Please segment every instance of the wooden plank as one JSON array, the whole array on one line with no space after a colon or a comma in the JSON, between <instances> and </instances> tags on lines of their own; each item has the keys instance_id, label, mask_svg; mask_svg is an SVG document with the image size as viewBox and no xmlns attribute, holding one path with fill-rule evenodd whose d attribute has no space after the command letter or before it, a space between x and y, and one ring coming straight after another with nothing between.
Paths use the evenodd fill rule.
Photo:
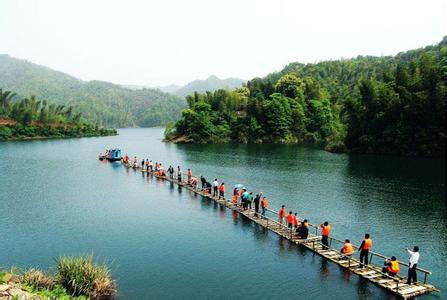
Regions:
<instances>
[{"instance_id":1,"label":"wooden plank","mask_svg":"<svg viewBox=\"0 0 447 300\"><path fill-rule=\"evenodd\" d=\"M172 182L193 192L223 205L228 208L237 212L263 227L289 240L294 243L303 245L308 249L332 261L341 267L349 270L358 275L387 290L404 298L412 297L433 291L438 291L434 286L426 284L419 283L415 286L407 285L403 277L397 277L401 279L398 290L396 290L396 281L390 278L382 279L381 267L369 264L368 268L358 268L360 262L355 259L348 260L344 259L340 259L340 253L334 249L324 249L319 241L321 240L321 237L310 233L308 239L300 239L286 227L273 221L270 221L261 217L256 216L254 209L243 210L239 207L233 206L232 202L204 193L201 189L196 189L184 182L180 182L175 178L160 176L155 172L145 171L139 167L123 164L128 168L133 168L135 171L140 170L162 180L166 180Z\"/></svg>"}]
</instances>

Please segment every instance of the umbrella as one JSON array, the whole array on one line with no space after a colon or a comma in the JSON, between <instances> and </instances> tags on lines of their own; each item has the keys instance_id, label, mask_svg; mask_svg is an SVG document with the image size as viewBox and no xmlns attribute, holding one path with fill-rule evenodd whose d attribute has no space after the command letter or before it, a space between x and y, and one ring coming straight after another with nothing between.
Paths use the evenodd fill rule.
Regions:
<instances>
[{"instance_id":1,"label":"umbrella","mask_svg":"<svg viewBox=\"0 0 447 300\"><path fill-rule=\"evenodd\" d=\"M242 187L244 186L241 184L237 184L233 187L238 189Z\"/></svg>"}]
</instances>

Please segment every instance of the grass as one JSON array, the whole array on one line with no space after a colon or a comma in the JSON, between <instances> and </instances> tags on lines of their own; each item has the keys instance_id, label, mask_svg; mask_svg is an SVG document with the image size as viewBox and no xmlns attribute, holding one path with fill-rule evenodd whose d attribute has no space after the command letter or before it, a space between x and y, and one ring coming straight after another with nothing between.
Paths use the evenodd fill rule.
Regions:
<instances>
[{"instance_id":1,"label":"grass","mask_svg":"<svg viewBox=\"0 0 447 300\"><path fill-rule=\"evenodd\" d=\"M58 282L73 296L86 296L92 299L112 299L117 293L115 281L111 277L111 273L107 266L103 264L98 264L93 261L93 255L86 255L77 257L71 256L65 256L61 257L56 260L57 266L57 272Z\"/></svg>"},{"instance_id":2,"label":"grass","mask_svg":"<svg viewBox=\"0 0 447 300\"><path fill-rule=\"evenodd\" d=\"M90 299L112 299L117 295L116 282L112 279L110 269L104 264L95 263L93 259L93 255L85 255L83 256L63 256L56 259L56 270L53 274L47 273L35 268L23 271L16 268L9 271L0 270L0 284L7 283L19 284L22 289L39 297L46 299L60 299L64 300L73 299L83 300Z\"/></svg>"}]
</instances>

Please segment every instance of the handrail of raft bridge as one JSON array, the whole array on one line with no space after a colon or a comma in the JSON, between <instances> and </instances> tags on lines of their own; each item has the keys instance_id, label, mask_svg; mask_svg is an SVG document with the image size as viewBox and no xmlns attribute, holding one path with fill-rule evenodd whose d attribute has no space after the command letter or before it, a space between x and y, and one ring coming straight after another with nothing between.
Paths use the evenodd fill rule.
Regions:
<instances>
[{"instance_id":1,"label":"handrail of raft bridge","mask_svg":"<svg viewBox=\"0 0 447 300\"><path fill-rule=\"evenodd\" d=\"M145 172L156 175L157 178L169 178L178 182L178 174L174 171L172 178L167 174L164 176L159 176L156 171L149 172ZM269 222L282 226L293 234L293 230L271 218L265 216L261 216ZM370 263L373 257L377 257L383 259L388 259L389 257L373 251L369 251L370 256L369 261ZM416 271L422 272L424 275L424 285L427 280L427 275L431 275L433 272L417 267L416 266ZM390 279L392 279L397 282L397 290L400 279L400 277L392 277L387 274L380 271L375 270ZM225 190L223 199L226 201L231 202L232 192L226 191ZM329 246L331 246L333 240L340 243L340 244L344 244L344 241L331 236L329 236ZM187 180L187 173L181 171L182 182L188 185ZM318 236L319 226L312 224L308 221L308 225L316 230L315 236ZM277 211L267 208L266 207L266 211L278 215ZM409 265L400 261L398 261L400 265L408 269ZM351 243L354 249L358 250L361 247L354 245ZM202 190L198 187L201 182L198 182L196 190ZM342 254L339 250L333 249L332 250ZM139 164L136 168L141 170L141 166ZM205 196L213 197L211 193ZM224 198L226 193L230 198ZM129 167L134 168L131 164L128 164ZM372 267L366 266L366 268L372 269ZM349 257L349 262L353 258ZM261 215L260 211L258 215ZM316 243L313 240L312 243ZM267 226L268 229L268 223Z\"/></svg>"}]
</instances>

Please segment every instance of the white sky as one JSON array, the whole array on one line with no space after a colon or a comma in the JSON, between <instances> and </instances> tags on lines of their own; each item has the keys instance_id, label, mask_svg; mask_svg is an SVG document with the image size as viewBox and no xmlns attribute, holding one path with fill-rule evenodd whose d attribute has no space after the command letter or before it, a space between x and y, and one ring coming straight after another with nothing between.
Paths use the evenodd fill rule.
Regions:
<instances>
[{"instance_id":1,"label":"white sky","mask_svg":"<svg viewBox=\"0 0 447 300\"><path fill-rule=\"evenodd\" d=\"M27 0L0 0L0 52L21 58L65 72L85 80L97 79L119 83L149 85L182 84L214 74L220 77L236 77L248 79L279 70L288 63L296 61L309 62L361 55L386 55L439 42L447 32L447 0L326 0L165 0L154 1L122 0Z\"/></svg>"}]
</instances>

